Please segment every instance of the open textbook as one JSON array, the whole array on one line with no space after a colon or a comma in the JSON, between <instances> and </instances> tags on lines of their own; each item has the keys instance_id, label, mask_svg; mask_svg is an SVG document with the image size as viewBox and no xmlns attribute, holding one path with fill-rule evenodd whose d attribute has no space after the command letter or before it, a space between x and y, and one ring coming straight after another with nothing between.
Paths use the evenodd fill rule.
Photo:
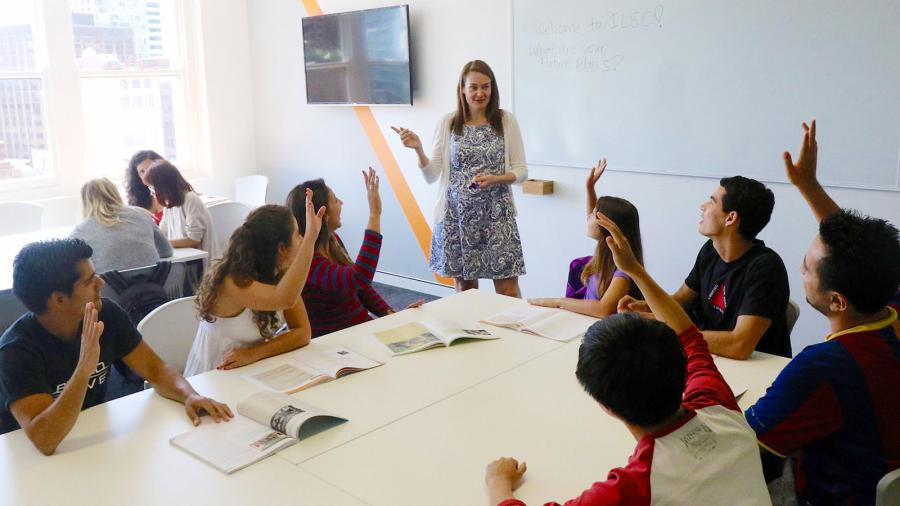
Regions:
<instances>
[{"instance_id":1,"label":"open textbook","mask_svg":"<svg viewBox=\"0 0 900 506\"><path fill-rule=\"evenodd\" d=\"M182 449L227 474L237 471L317 433L344 422L345 418L328 413L289 396L271 392L258 392L237 403L237 415L228 422L208 423L172 438L169 443Z\"/></svg>"},{"instance_id":2,"label":"open textbook","mask_svg":"<svg viewBox=\"0 0 900 506\"><path fill-rule=\"evenodd\" d=\"M243 377L270 390L290 394L345 375L380 366L382 362L373 360L344 347L333 347L321 350L311 349L304 349L294 354L289 361L264 370L243 375Z\"/></svg>"},{"instance_id":3,"label":"open textbook","mask_svg":"<svg viewBox=\"0 0 900 506\"><path fill-rule=\"evenodd\" d=\"M374 333L375 337L381 342L395 355L401 355L441 346L449 346L458 340L489 340L499 338L482 326L475 324L461 324L437 318L431 318L417 322L413 322L397 327L380 331Z\"/></svg>"},{"instance_id":4,"label":"open textbook","mask_svg":"<svg viewBox=\"0 0 900 506\"><path fill-rule=\"evenodd\" d=\"M508 310L481 320L484 323L507 328L559 341L566 342L577 337L581 337L592 324L598 320L595 318L559 309L541 307L529 305Z\"/></svg>"}]
</instances>

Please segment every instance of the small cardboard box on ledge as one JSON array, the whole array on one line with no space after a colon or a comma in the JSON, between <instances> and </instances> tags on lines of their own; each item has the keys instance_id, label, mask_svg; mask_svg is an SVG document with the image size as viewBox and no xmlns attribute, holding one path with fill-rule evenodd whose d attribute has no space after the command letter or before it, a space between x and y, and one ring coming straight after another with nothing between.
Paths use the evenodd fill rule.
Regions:
<instances>
[{"instance_id":1,"label":"small cardboard box on ledge","mask_svg":"<svg viewBox=\"0 0 900 506\"><path fill-rule=\"evenodd\" d=\"M540 195L552 194L554 191L554 182L551 180L527 179L529 180L524 181L522 185L523 193L527 194Z\"/></svg>"}]
</instances>

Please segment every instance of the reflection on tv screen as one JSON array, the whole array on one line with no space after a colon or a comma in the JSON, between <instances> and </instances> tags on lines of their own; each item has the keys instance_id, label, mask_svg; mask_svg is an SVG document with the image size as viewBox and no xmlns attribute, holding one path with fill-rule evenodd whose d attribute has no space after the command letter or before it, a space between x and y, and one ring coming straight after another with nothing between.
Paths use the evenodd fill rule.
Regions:
<instances>
[{"instance_id":1,"label":"reflection on tv screen","mask_svg":"<svg viewBox=\"0 0 900 506\"><path fill-rule=\"evenodd\" d=\"M314 104L412 104L409 51L408 5L391 7L304 18L302 23L306 81L307 103Z\"/></svg>"}]
</instances>

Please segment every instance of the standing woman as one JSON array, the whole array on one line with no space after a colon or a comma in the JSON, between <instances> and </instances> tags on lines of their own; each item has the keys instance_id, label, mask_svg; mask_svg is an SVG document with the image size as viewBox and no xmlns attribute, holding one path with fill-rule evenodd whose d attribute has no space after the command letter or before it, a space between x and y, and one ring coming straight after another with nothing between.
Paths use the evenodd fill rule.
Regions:
<instances>
[{"instance_id":1,"label":"standing woman","mask_svg":"<svg viewBox=\"0 0 900 506\"><path fill-rule=\"evenodd\" d=\"M164 160L158 160L151 165L145 177L155 194L158 201L164 208L160 227L163 233L175 248L183 247L200 249L208 252L210 263L219 258L221 252L217 251L217 240L211 217L206 207L190 185L183 177L175 166Z\"/></svg>"},{"instance_id":2,"label":"standing woman","mask_svg":"<svg viewBox=\"0 0 900 506\"><path fill-rule=\"evenodd\" d=\"M458 82L456 111L445 116L437 126L431 159L425 154L419 137L409 129L391 127L399 134L404 146L415 150L424 176L429 183L440 180L440 195L436 210L429 265L431 270L441 275L454 278L457 292L476 287L480 278L492 279L497 293L521 298L517 277L525 274L524 261L510 184L523 182L528 176L522 139L518 124L512 114L499 108L499 92L493 72L484 61L474 60L464 65Z\"/></svg>"},{"instance_id":3,"label":"standing woman","mask_svg":"<svg viewBox=\"0 0 900 506\"><path fill-rule=\"evenodd\" d=\"M126 170L126 183L127 201L130 206L140 207L149 211L158 226L162 217L163 206L159 204L155 196L148 187L146 176L149 167L153 162L164 159L153 150L143 150L135 153L132 157Z\"/></svg>"}]
</instances>

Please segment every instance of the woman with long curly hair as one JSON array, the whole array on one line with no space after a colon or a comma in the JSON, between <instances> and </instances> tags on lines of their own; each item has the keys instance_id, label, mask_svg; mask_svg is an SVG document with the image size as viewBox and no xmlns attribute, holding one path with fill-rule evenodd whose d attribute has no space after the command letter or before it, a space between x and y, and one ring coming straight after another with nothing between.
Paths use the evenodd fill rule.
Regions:
<instances>
[{"instance_id":1,"label":"woman with long curly hair","mask_svg":"<svg viewBox=\"0 0 900 506\"><path fill-rule=\"evenodd\" d=\"M232 234L225 254L204 277L197 299L201 321L185 370L185 377L214 369L233 369L304 346L310 342L311 328L301 293L306 280L325 209L314 211L311 192L307 192L305 206L306 234L301 238L292 212L284 206L266 205L251 212L244 224ZM277 313L282 312L288 331L275 335L283 324Z\"/></svg>"},{"instance_id":2,"label":"woman with long curly hair","mask_svg":"<svg viewBox=\"0 0 900 506\"><path fill-rule=\"evenodd\" d=\"M155 196L151 191L146 176L150 166L154 162L164 158L153 150L143 150L135 153L130 160L125 174L126 190L128 205L145 209L151 213L157 226L162 219L163 207L157 200Z\"/></svg>"}]
</instances>

